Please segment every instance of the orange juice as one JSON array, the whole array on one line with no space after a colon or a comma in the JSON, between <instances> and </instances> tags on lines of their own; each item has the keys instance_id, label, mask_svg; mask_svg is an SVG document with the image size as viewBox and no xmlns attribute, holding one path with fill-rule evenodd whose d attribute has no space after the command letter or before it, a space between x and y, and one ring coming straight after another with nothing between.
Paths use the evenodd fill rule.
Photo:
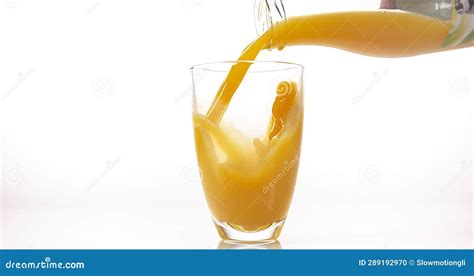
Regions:
<instances>
[{"instance_id":1,"label":"orange juice","mask_svg":"<svg viewBox=\"0 0 474 276\"><path fill-rule=\"evenodd\" d=\"M274 223L283 221L286 217L292 197L298 166L302 133L303 113L303 107L301 103L301 92L294 83L281 82L278 89L288 91L282 95L277 95L271 112L272 114L266 134L262 137L247 137L230 127L220 126L205 116L194 113L195 140L199 165L203 173L202 180L207 201L215 220L242 231L252 232L264 229Z\"/></svg>"},{"instance_id":2,"label":"orange juice","mask_svg":"<svg viewBox=\"0 0 474 276\"><path fill-rule=\"evenodd\" d=\"M208 204L216 221L224 223L237 230L251 232L262 230L277 222L284 221L288 211L294 188L299 160L303 119L303 107L300 101L292 100L301 96L301 92L294 84L283 81L278 88L288 87L291 92L282 97L277 95L272 109L269 113L270 123L265 137L246 137L235 130L220 123L231 100L250 66L250 63L240 63L233 66L219 90L205 115L195 113L193 117L198 162L203 174L202 180ZM384 57L403 57L441 50L448 36L451 23L414 13L394 11L372 11L368 12L346 12L322 14L290 18L276 25L248 46L238 60L254 60L262 49L276 48L281 49L285 46L302 45L320 45L334 47L361 54Z\"/></svg>"},{"instance_id":3,"label":"orange juice","mask_svg":"<svg viewBox=\"0 0 474 276\"><path fill-rule=\"evenodd\" d=\"M238 60L254 60L262 49L276 48L281 49L286 46L303 45L318 45L334 47L360 54L383 57L399 57L410 56L449 49L451 47L443 47L451 27L451 22L413 13L397 11L380 10L376 11L342 12L336 13L318 14L307 16L293 17L276 25L248 46ZM234 93L248 70L248 64L236 64L220 88L207 114L208 118L216 122L220 121ZM462 45L465 46L472 46L474 41Z\"/></svg>"}]
</instances>

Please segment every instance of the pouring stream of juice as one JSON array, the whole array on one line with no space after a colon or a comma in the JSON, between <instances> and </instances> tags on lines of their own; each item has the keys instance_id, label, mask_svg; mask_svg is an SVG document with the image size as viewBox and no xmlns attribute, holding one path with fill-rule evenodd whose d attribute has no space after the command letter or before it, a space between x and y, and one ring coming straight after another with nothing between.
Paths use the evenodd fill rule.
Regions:
<instances>
[{"instance_id":1,"label":"pouring stream of juice","mask_svg":"<svg viewBox=\"0 0 474 276\"><path fill-rule=\"evenodd\" d=\"M301 85L291 80L281 80L277 88L277 94L273 103L269 125L263 136L253 137L240 133L225 121L221 121L232 98L253 62L241 62L234 64L219 89L206 115L195 113L193 117L194 123L196 148L205 194L219 233L223 239L229 238L226 231L237 231L253 233L273 228L270 239L277 239L286 218L295 185L301 144L303 119L303 109ZM378 11L331 13L289 18L275 25L252 43L245 49L239 59L247 61L255 60L260 50L295 45L318 45L334 47L365 55L385 57L403 57L473 45L472 21L468 21L466 31L462 36L450 31L455 26L464 26L434 18L409 12L382 10Z\"/></svg>"},{"instance_id":2,"label":"pouring stream of juice","mask_svg":"<svg viewBox=\"0 0 474 276\"><path fill-rule=\"evenodd\" d=\"M414 13L385 10L377 11L345 12L309 15L309 16L292 17L285 21L276 25L250 44L242 53L238 60L255 60L259 52L264 49L274 48L280 45L317 45L334 47L365 55L384 57L398 57L411 56L461 47L474 45L474 41L470 41L459 46L449 47L442 47L447 40L452 23L434 18ZM243 79L250 66L250 63L240 63L233 66L218 91L207 113L208 119L218 124L222 118L233 96Z\"/></svg>"}]
</instances>

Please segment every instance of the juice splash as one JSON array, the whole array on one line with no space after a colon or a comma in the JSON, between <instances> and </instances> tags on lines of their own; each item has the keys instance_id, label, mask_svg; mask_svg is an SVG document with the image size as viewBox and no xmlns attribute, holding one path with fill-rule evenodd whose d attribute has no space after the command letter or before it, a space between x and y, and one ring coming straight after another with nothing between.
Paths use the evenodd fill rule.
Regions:
<instances>
[{"instance_id":1,"label":"juice splash","mask_svg":"<svg viewBox=\"0 0 474 276\"><path fill-rule=\"evenodd\" d=\"M196 147L199 165L203 173L202 180L207 201L215 220L240 231L253 232L263 230L275 223L282 222L286 217L293 193L299 161L303 119L302 95L296 83L283 81L278 85L276 97L272 109L272 115L266 132L263 137L246 137L237 130L217 124L205 116L195 113L193 116Z\"/></svg>"}]
</instances>

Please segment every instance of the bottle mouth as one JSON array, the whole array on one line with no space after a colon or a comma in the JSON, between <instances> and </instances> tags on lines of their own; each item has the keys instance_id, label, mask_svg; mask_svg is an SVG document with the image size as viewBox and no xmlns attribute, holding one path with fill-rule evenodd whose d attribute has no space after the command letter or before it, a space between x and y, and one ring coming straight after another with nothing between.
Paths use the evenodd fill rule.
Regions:
<instances>
[{"instance_id":1,"label":"bottle mouth","mask_svg":"<svg viewBox=\"0 0 474 276\"><path fill-rule=\"evenodd\" d=\"M255 8L254 12L255 26L257 35L261 36L262 35L269 30L271 30L273 26L282 21L286 21L286 12L283 4L283 0L255 0Z\"/></svg>"}]
</instances>

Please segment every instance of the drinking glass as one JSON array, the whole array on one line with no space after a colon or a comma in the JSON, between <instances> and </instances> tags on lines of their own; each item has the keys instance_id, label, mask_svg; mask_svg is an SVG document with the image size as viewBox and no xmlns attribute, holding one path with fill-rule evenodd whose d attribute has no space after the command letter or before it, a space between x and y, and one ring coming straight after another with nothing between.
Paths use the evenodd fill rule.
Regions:
<instances>
[{"instance_id":1,"label":"drinking glass","mask_svg":"<svg viewBox=\"0 0 474 276\"><path fill-rule=\"evenodd\" d=\"M230 61L198 65L191 68L193 83L193 120L195 144L203 189L214 223L221 238L226 241L241 243L259 243L275 241L279 236L288 213L296 181L299 162L303 124L303 67L297 64L282 62ZM244 68L248 71L232 97L222 116L217 120L212 120L207 114L218 91L232 68ZM236 81L235 74L230 74L227 80Z\"/></svg>"}]
</instances>

